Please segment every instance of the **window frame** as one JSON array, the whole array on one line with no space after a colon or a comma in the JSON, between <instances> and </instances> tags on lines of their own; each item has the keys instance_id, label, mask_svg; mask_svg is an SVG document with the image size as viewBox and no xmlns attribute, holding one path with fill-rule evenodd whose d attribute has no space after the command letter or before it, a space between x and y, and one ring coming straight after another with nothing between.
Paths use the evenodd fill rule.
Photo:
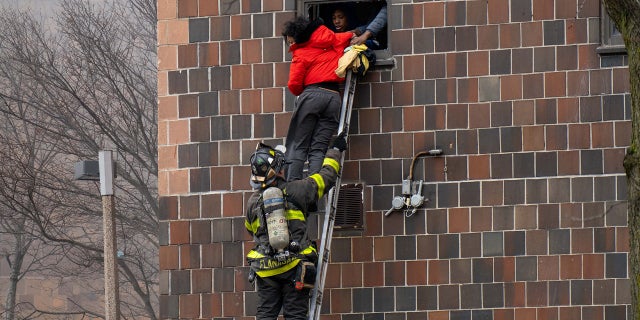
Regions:
<instances>
[{"instance_id":1,"label":"window frame","mask_svg":"<svg viewBox=\"0 0 640 320\"><path fill-rule=\"evenodd\" d=\"M322 5L341 3L373 2L380 2L380 0L296 0L296 12L298 16L307 16L307 13L312 10L313 7L316 6L315 10L310 18L315 18L320 14L317 6ZM387 47L384 49L374 50L376 57L376 65L372 68L387 67L393 67L394 63L393 56L391 52L391 24L389 23L392 18L391 8L389 8L391 0L386 0L387 10Z\"/></svg>"},{"instance_id":2,"label":"window frame","mask_svg":"<svg viewBox=\"0 0 640 320\"><path fill-rule=\"evenodd\" d=\"M609 16L605 9L604 4L600 3L600 45L597 49L598 54L626 54L626 48L621 34L617 29L613 20Z\"/></svg>"}]
</instances>

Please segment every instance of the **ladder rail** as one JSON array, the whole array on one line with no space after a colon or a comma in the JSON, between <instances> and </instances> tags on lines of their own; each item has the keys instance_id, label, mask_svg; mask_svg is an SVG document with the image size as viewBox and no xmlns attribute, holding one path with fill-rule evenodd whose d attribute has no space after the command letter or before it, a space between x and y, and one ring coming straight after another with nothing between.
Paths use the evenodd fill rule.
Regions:
<instances>
[{"instance_id":1,"label":"ladder rail","mask_svg":"<svg viewBox=\"0 0 640 320\"><path fill-rule=\"evenodd\" d=\"M310 300L309 316L308 320L318 320L320 316L325 282L334 226L342 174L342 170L345 156L342 152L340 159L340 167L334 188L332 187L327 196L320 248L317 267L316 282L312 292L312 296ZM348 133L354 94L357 81L357 77L351 70L347 70L345 85L338 131L339 134L344 132L346 140L348 137Z\"/></svg>"}]
</instances>

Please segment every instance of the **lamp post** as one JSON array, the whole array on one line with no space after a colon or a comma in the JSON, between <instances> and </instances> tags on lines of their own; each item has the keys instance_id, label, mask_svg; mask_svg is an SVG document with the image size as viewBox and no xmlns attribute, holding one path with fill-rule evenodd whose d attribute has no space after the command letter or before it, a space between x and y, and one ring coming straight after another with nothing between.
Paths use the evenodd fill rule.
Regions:
<instances>
[{"instance_id":1,"label":"lamp post","mask_svg":"<svg viewBox=\"0 0 640 320\"><path fill-rule=\"evenodd\" d=\"M105 315L107 320L118 320L120 316L119 303L118 278L118 272L116 256L115 215L114 209L115 205L113 187L113 179L114 175L112 150L99 151L98 172L95 171L96 167L96 161L84 161L76 163L75 168L75 176L76 180L100 180L100 191L102 200L103 218L103 241L105 301Z\"/></svg>"}]
</instances>

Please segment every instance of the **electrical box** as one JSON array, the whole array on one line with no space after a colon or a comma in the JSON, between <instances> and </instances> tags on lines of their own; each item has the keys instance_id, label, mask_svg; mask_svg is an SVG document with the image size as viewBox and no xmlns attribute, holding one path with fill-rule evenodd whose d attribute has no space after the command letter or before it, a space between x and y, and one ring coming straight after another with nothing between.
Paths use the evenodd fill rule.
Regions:
<instances>
[{"instance_id":1,"label":"electrical box","mask_svg":"<svg viewBox=\"0 0 640 320\"><path fill-rule=\"evenodd\" d=\"M75 162L74 175L75 180L94 180L99 181L100 179L99 165L99 161L95 160L87 160L83 161Z\"/></svg>"}]
</instances>

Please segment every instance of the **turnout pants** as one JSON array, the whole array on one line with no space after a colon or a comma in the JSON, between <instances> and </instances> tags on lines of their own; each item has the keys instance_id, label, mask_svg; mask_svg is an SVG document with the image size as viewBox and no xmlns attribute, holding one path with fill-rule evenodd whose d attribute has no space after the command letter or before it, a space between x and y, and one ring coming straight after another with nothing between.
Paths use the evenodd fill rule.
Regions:
<instances>
[{"instance_id":1,"label":"turnout pants","mask_svg":"<svg viewBox=\"0 0 640 320\"><path fill-rule=\"evenodd\" d=\"M340 114L341 100L339 92L311 85L307 87L296 99L294 110L286 139L287 181L303 179L303 169L305 161L309 161L309 174L317 173L322 167L323 160L332 136L338 128Z\"/></svg>"},{"instance_id":2,"label":"turnout pants","mask_svg":"<svg viewBox=\"0 0 640 320\"><path fill-rule=\"evenodd\" d=\"M276 320L282 308L285 320L306 320L307 318L310 289L295 290L293 282L296 274L297 267L282 274L264 278L256 277L258 292L258 304L256 318L258 320Z\"/></svg>"}]
</instances>

